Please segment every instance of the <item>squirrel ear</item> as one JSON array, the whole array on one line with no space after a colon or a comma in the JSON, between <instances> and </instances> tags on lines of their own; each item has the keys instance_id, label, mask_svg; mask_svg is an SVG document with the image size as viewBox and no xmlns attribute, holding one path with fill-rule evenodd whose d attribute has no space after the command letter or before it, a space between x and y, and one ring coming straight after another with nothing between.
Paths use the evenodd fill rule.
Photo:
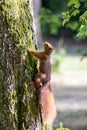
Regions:
<instances>
[{"instance_id":1,"label":"squirrel ear","mask_svg":"<svg viewBox=\"0 0 87 130\"><path fill-rule=\"evenodd\" d=\"M43 46L48 46L51 50L55 50L55 49L49 42L45 41L43 44Z\"/></svg>"}]
</instances>

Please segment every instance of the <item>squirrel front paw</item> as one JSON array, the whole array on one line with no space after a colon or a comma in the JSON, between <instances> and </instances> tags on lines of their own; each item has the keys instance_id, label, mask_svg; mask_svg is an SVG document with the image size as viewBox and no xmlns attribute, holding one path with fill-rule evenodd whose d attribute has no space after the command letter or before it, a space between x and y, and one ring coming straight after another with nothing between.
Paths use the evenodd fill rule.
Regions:
<instances>
[{"instance_id":1,"label":"squirrel front paw","mask_svg":"<svg viewBox=\"0 0 87 130\"><path fill-rule=\"evenodd\" d=\"M37 88L37 89L42 87L42 83L40 82L33 82L33 80L30 84L31 86Z\"/></svg>"},{"instance_id":2,"label":"squirrel front paw","mask_svg":"<svg viewBox=\"0 0 87 130\"><path fill-rule=\"evenodd\" d=\"M35 83L32 81L31 83L30 81L30 86L35 87Z\"/></svg>"}]
</instances>

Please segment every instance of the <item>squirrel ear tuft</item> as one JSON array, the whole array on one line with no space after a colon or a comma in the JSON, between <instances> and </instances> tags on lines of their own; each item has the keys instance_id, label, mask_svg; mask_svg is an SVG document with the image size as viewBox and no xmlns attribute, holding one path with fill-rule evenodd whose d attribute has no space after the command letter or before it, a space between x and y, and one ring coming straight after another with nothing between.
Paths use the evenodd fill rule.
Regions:
<instances>
[{"instance_id":1,"label":"squirrel ear tuft","mask_svg":"<svg viewBox=\"0 0 87 130\"><path fill-rule=\"evenodd\" d=\"M43 44L44 46L48 46L51 50L55 50L55 49L49 42L45 41Z\"/></svg>"}]
</instances>

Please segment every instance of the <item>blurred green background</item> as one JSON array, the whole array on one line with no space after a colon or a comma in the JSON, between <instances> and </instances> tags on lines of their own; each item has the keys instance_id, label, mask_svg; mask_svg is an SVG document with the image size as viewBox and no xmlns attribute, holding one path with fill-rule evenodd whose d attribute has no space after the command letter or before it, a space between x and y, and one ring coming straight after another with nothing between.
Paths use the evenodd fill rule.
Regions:
<instances>
[{"instance_id":1,"label":"blurred green background","mask_svg":"<svg viewBox=\"0 0 87 130\"><path fill-rule=\"evenodd\" d=\"M67 8L67 4L69 0L42 0L42 5L40 11L40 20L42 35L44 37L52 36L59 37L62 35L68 36L76 39L76 35L78 32L78 30L80 26L79 17L83 12L87 10L87 0L80 0L81 3L80 8L80 13L74 17L71 18L70 21L65 24L65 25L64 27L62 23L63 19L62 13L66 11L67 11L68 7ZM75 14L77 12L74 12L74 16Z\"/></svg>"},{"instance_id":2,"label":"blurred green background","mask_svg":"<svg viewBox=\"0 0 87 130\"><path fill-rule=\"evenodd\" d=\"M79 0L37 0L38 3L35 4L38 4L39 2L39 6L34 6L39 10L35 12L36 27L36 29L38 48L42 50L43 46L42 44L45 40L49 42L55 46L55 51L52 55L51 61L52 65L52 72L51 87L55 98L57 111L58 113L57 117L53 125L54 126L54 130L58 127L59 122L63 122L65 128L67 127L71 129L72 130L86 130L87 128L87 98L87 36L86 31L87 23L86 25L87 19L87 0L80 0L80 8L79 5ZM69 8L66 4L70 1L71 6ZM78 36L80 30L81 31L81 35L79 38ZM66 15L67 16L64 22L64 15ZM71 3L77 3L77 5L73 4ZM83 14L82 18L80 16ZM70 15L71 13L72 17ZM39 24L40 26L37 25Z\"/></svg>"}]
</instances>

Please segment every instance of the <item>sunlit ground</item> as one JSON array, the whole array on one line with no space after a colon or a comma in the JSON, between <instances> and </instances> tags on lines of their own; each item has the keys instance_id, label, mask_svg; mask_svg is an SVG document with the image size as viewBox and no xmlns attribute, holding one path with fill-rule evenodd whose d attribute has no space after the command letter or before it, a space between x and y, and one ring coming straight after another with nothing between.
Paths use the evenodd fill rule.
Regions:
<instances>
[{"instance_id":1,"label":"sunlit ground","mask_svg":"<svg viewBox=\"0 0 87 130\"><path fill-rule=\"evenodd\" d=\"M72 128L72 130L86 130L87 128L87 58L85 58L81 61L80 62L81 57L79 56L66 56L57 71L57 68L56 71L52 73L51 87L53 91L54 96L55 98L56 106L58 113L59 113L55 122L55 126L59 124L57 123L61 121L66 125Z\"/></svg>"}]
</instances>

